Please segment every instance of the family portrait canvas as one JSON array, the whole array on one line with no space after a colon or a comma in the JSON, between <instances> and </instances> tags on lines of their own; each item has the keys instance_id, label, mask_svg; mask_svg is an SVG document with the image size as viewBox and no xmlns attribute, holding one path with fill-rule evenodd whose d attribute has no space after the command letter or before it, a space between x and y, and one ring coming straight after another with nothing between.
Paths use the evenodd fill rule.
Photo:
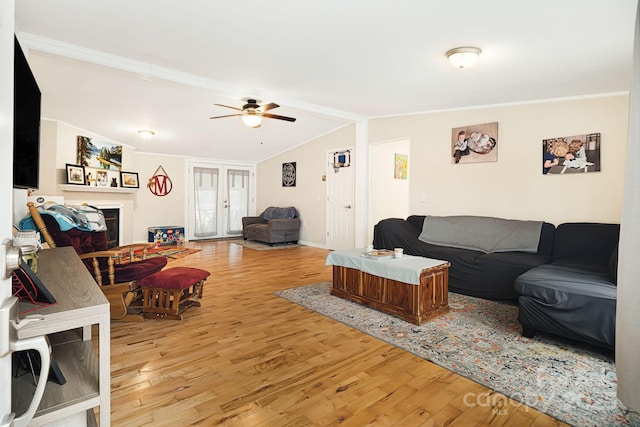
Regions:
<instances>
[{"instance_id":1,"label":"family portrait canvas","mask_svg":"<svg viewBox=\"0 0 640 427\"><path fill-rule=\"evenodd\" d=\"M600 171L600 161L601 139L600 133L587 134L544 139L542 146L542 159L543 165L542 171L543 175L552 174L583 173Z\"/></svg>"},{"instance_id":2,"label":"family portrait canvas","mask_svg":"<svg viewBox=\"0 0 640 427\"><path fill-rule=\"evenodd\" d=\"M498 122L465 126L452 129L451 150L451 164L475 163L488 162L496 162L498 149L497 145L498 139Z\"/></svg>"}]
</instances>

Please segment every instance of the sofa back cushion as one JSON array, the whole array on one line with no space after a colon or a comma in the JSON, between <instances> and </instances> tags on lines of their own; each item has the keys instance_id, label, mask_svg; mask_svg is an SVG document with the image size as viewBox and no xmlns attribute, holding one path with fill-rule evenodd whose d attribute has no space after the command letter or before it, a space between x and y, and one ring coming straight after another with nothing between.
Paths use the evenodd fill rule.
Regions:
<instances>
[{"instance_id":1,"label":"sofa back cushion","mask_svg":"<svg viewBox=\"0 0 640 427\"><path fill-rule=\"evenodd\" d=\"M287 207L283 208L279 207L269 207L260 215L264 220L277 219L292 219L297 217L298 215L297 211L295 207Z\"/></svg>"},{"instance_id":2,"label":"sofa back cushion","mask_svg":"<svg viewBox=\"0 0 640 427\"><path fill-rule=\"evenodd\" d=\"M565 223L560 225L556 228L552 258L553 263L589 265L602 266L608 268L613 253L617 246L619 237L619 232L620 228L618 224L590 223Z\"/></svg>"}]
</instances>

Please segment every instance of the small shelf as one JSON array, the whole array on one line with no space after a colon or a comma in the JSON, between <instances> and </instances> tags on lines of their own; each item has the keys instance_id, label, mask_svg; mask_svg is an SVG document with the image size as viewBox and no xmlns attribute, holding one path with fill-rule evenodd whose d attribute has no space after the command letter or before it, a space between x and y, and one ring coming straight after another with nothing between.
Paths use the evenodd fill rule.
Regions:
<instances>
[{"instance_id":1,"label":"small shelf","mask_svg":"<svg viewBox=\"0 0 640 427\"><path fill-rule=\"evenodd\" d=\"M55 420L53 413L61 411L68 415L81 411L85 411L99 405L99 381L97 377L98 367L98 360L90 341L76 340L78 341L52 346L52 355L59 364L61 370L67 381L63 386L49 381L45 389L45 393L34 418L32 424L37 425ZM28 402L35 391L35 387L31 374L25 374L15 379L13 391L17 393L13 401L18 404ZM16 413L23 413L27 408L16 408Z\"/></svg>"},{"instance_id":2,"label":"small shelf","mask_svg":"<svg viewBox=\"0 0 640 427\"><path fill-rule=\"evenodd\" d=\"M63 191L72 192L98 192L109 193L107 192L116 193L135 193L140 189L138 188L107 187L87 186L68 184L59 184L59 188Z\"/></svg>"}]
</instances>

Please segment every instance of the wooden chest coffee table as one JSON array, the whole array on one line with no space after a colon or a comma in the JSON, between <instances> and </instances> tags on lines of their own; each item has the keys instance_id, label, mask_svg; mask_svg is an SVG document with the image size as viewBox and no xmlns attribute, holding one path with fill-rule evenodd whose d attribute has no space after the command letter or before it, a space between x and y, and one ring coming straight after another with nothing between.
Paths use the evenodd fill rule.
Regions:
<instances>
[{"instance_id":1,"label":"wooden chest coffee table","mask_svg":"<svg viewBox=\"0 0 640 427\"><path fill-rule=\"evenodd\" d=\"M448 312L448 270L450 262L406 255L401 258L377 259L370 259L363 257L364 249L353 249L330 252L325 264L333 266L333 283L331 294L353 301L401 318L406 321L418 325Z\"/></svg>"}]
</instances>

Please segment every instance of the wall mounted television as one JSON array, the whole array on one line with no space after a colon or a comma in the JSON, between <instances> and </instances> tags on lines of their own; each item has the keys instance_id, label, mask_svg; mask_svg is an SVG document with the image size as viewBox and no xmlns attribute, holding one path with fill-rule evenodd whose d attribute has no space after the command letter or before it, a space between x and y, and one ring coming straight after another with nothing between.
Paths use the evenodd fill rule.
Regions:
<instances>
[{"instance_id":1,"label":"wall mounted television","mask_svg":"<svg viewBox=\"0 0 640 427\"><path fill-rule=\"evenodd\" d=\"M41 110L41 93L30 67L16 37L14 35L14 116L13 173L13 188L37 189L39 182L40 124Z\"/></svg>"}]
</instances>

